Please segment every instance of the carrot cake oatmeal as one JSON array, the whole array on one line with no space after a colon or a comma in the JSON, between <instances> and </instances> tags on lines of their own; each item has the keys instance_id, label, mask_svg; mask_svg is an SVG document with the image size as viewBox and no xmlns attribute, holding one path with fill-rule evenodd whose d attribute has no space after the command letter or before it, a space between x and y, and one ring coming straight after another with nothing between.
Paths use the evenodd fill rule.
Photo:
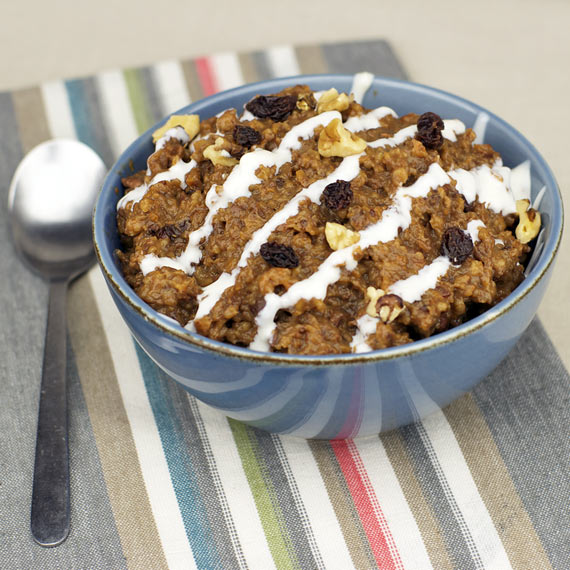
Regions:
<instances>
[{"instance_id":1,"label":"carrot cake oatmeal","mask_svg":"<svg viewBox=\"0 0 570 570\"><path fill-rule=\"evenodd\" d=\"M522 281L525 263L540 226L540 214L530 206L530 167L528 161L510 169L490 145L477 143L475 132L458 120L443 118L432 112L399 116L390 108L365 109L360 103L371 81L370 74L357 74L350 94L331 90L315 93L306 85L293 86L273 95L257 95L240 110L231 109L201 121L197 115L172 116L153 136L155 150L148 158L147 169L122 179L126 191L118 203L117 218L123 249L117 252L127 281L147 304L193 331L216 340L262 351L302 354L328 354L369 351L411 342L452 328L497 304Z\"/></svg>"}]
</instances>

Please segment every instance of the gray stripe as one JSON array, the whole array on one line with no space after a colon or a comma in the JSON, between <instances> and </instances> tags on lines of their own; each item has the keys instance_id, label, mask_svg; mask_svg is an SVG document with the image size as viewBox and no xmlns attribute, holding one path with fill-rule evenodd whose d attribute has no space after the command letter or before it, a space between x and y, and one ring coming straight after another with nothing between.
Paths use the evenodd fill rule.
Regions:
<instances>
[{"instance_id":1,"label":"gray stripe","mask_svg":"<svg viewBox=\"0 0 570 570\"><path fill-rule=\"evenodd\" d=\"M276 453L280 459L284 472L288 480L292 496L300 516L300 522L307 537L312 553L315 558L317 568L325 568L311 525L310 521L308 516L297 485L283 447L280 435L272 434L271 436L274 444Z\"/></svg>"},{"instance_id":2,"label":"gray stripe","mask_svg":"<svg viewBox=\"0 0 570 570\"><path fill-rule=\"evenodd\" d=\"M153 124L157 122L169 113L175 112L175 109L167 109L161 99L156 82L157 80L152 67L144 67L140 69L140 75L144 89L144 95L147 102L147 108L151 116L151 119Z\"/></svg>"},{"instance_id":3,"label":"gray stripe","mask_svg":"<svg viewBox=\"0 0 570 570\"><path fill-rule=\"evenodd\" d=\"M474 390L474 396L486 419L495 441L539 537L554 568L567 570L570 558L570 442L569 432L570 418L570 377L539 321L535 320L507 358L491 375Z\"/></svg>"},{"instance_id":4,"label":"gray stripe","mask_svg":"<svg viewBox=\"0 0 570 570\"><path fill-rule=\"evenodd\" d=\"M368 71L376 75L405 79L407 75L387 42L382 40L368 41L325 44L322 48L325 59L328 63L329 71L333 73L347 73L351 74L360 71Z\"/></svg>"},{"instance_id":5,"label":"gray stripe","mask_svg":"<svg viewBox=\"0 0 570 570\"><path fill-rule=\"evenodd\" d=\"M417 478L422 488L424 495L439 523L450 556L454 563L455 567L464 570L472 569L476 570L483 567L479 556L468 529L449 489L445 487L447 483L441 471L437 458L426 437L422 438L420 430L424 430L422 423L416 423L400 429L401 434L405 442L412 461Z\"/></svg>"},{"instance_id":6,"label":"gray stripe","mask_svg":"<svg viewBox=\"0 0 570 570\"><path fill-rule=\"evenodd\" d=\"M269 79L273 77L273 75L265 52L256 51L252 53L252 58L256 71L258 77L258 81Z\"/></svg>"},{"instance_id":7,"label":"gray stripe","mask_svg":"<svg viewBox=\"0 0 570 570\"><path fill-rule=\"evenodd\" d=\"M252 444L252 449L259 464L272 501L275 499L274 509L277 513L281 513L286 527L281 529L283 535L289 539L284 541L287 546L292 548L290 555L293 560L297 560L299 568L306 569L312 569L318 567L316 562L301 520L301 514L293 497L292 490L290 486L282 464L280 460L271 434L253 427L246 427L248 437Z\"/></svg>"}]
</instances>

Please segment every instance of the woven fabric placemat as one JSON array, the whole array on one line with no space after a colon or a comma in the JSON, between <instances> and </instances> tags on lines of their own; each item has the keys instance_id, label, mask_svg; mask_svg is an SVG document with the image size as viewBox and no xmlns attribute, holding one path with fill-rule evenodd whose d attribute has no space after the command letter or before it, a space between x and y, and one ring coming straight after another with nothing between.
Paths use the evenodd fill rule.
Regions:
<instances>
[{"instance_id":1,"label":"woven fabric placemat","mask_svg":"<svg viewBox=\"0 0 570 570\"><path fill-rule=\"evenodd\" d=\"M63 136L80 138L101 154L108 166L136 135L167 114L199 97L246 82L300 73L371 71L376 74L404 78L406 74L388 44L380 40L315 46L282 46L247 54L226 53L185 61L170 61L143 68L108 71L92 77L56 82L0 94L0 297L0 566L4 569L176 569L201 568L449 569L567 569L570 565L570 378L539 322L535 320L506 360L476 389L421 422L377 437L333 442L313 441L271 435L227 418L194 399L163 374L136 345L114 307L97 267L72 285L69 300L69 373L72 527L68 540L57 548L45 549L34 544L28 528L37 410L48 287L20 264L10 243L6 197L11 176L22 155L44 139Z\"/></svg>"}]
</instances>

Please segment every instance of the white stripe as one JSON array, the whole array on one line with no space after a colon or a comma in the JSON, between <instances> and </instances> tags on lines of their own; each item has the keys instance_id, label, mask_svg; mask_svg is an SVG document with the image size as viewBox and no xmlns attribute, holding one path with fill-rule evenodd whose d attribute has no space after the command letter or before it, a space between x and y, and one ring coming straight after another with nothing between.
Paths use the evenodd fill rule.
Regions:
<instances>
[{"instance_id":1,"label":"white stripe","mask_svg":"<svg viewBox=\"0 0 570 570\"><path fill-rule=\"evenodd\" d=\"M318 548L322 559L327 570L343 570L353 568L354 566L337 518L316 462L307 441L289 436L282 436L280 440L307 515Z\"/></svg>"},{"instance_id":2,"label":"white stripe","mask_svg":"<svg viewBox=\"0 0 570 570\"><path fill-rule=\"evenodd\" d=\"M202 417L207 435L227 502L229 506L244 556L249 567L256 568L270 569L275 567L251 490L227 419L218 411L197 400L198 408Z\"/></svg>"},{"instance_id":3,"label":"white stripe","mask_svg":"<svg viewBox=\"0 0 570 570\"><path fill-rule=\"evenodd\" d=\"M427 439L426 443L432 449L440 468L435 470L440 480L446 484L461 514L485 568L491 570L506 570L511 568L508 557L489 513L481 497L452 429L440 408L432 400L410 372L404 379L404 385L411 399L410 404L425 414L427 409L431 412L418 428L419 434Z\"/></svg>"},{"instance_id":4,"label":"white stripe","mask_svg":"<svg viewBox=\"0 0 570 570\"><path fill-rule=\"evenodd\" d=\"M41 84L41 88L46 114L47 121L52 138L68 138L75 139L77 137L66 88L63 81L52 81Z\"/></svg>"},{"instance_id":5,"label":"white stripe","mask_svg":"<svg viewBox=\"0 0 570 570\"><path fill-rule=\"evenodd\" d=\"M100 96L104 119L115 159L119 156L139 135L124 76L122 72L117 69L96 75L96 83Z\"/></svg>"},{"instance_id":6,"label":"white stripe","mask_svg":"<svg viewBox=\"0 0 570 570\"><path fill-rule=\"evenodd\" d=\"M509 560L493 522L476 486L459 445L447 420L442 412L438 411L422 421L435 452L446 480L465 521L480 555L485 568L496 570L505 570L511 568Z\"/></svg>"},{"instance_id":7,"label":"white stripe","mask_svg":"<svg viewBox=\"0 0 570 570\"><path fill-rule=\"evenodd\" d=\"M217 85L220 91L222 91L243 85L244 81L238 57L235 52L226 52L213 55L210 59L215 76Z\"/></svg>"},{"instance_id":8,"label":"white stripe","mask_svg":"<svg viewBox=\"0 0 570 570\"><path fill-rule=\"evenodd\" d=\"M267 50L267 54L268 62L274 77L279 77L300 75L300 69L294 49L291 45L282 45L280 46L275 46Z\"/></svg>"},{"instance_id":9,"label":"white stripe","mask_svg":"<svg viewBox=\"0 0 570 570\"><path fill-rule=\"evenodd\" d=\"M421 570L433 568L419 529L381 441L376 438L372 439L366 438L355 440L356 446L391 533L398 553L403 565L406 570Z\"/></svg>"},{"instance_id":10,"label":"white stripe","mask_svg":"<svg viewBox=\"0 0 570 570\"><path fill-rule=\"evenodd\" d=\"M195 560L186 534L178 503L176 498L158 430L150 404L135 349L134 342L127 327L113 303L99 268L95 268L89 272L89 277L110 350L125 410L128 418L149 500L168 566L172 570L196 568Z\"/></svg>"},{"instance_id":11,"label":"white stripe","mask_svg":"<svg viewBox=\"0 0 570 570\"><path fill-rule=\"evenodd\" d=\"M158 63L151 68L154 76L161 102L161 108L164 115L170 114L187 105L191 102L191 98L187 86L182 66L179 61L173 60Z\"/></svg>"}]
</instances>

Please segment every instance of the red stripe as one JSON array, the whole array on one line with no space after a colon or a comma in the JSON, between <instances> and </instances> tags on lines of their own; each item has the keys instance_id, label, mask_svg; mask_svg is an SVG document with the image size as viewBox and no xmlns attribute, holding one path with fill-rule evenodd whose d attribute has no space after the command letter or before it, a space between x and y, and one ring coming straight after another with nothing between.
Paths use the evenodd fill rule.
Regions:
<instances>
[{"instance_id":1,"label":"red stripe","mask_svg":"<svg viewBox=\"0 0 570 570\"><path fill-rule=\"evenodd\" d=\"M195 61L196 69L200 82L204 96L211 95L219 91L215 75L210 62L208 58L197 58Z\"/></svg>"},{"instance_id":2,"label":"red stripe","mask_svg":"<svg viewBox=\"0 0 570 570\"><path fill-rule=\"evenodd\" d=\"M398 570L404 568L396 548L394 541L371 484L363 468L359 454L352 440L337 440L330 443L345 479L374 557L379 568L383 570ZM361 464L361 470L357 464Z\"/></svg>"}]
</instances>

